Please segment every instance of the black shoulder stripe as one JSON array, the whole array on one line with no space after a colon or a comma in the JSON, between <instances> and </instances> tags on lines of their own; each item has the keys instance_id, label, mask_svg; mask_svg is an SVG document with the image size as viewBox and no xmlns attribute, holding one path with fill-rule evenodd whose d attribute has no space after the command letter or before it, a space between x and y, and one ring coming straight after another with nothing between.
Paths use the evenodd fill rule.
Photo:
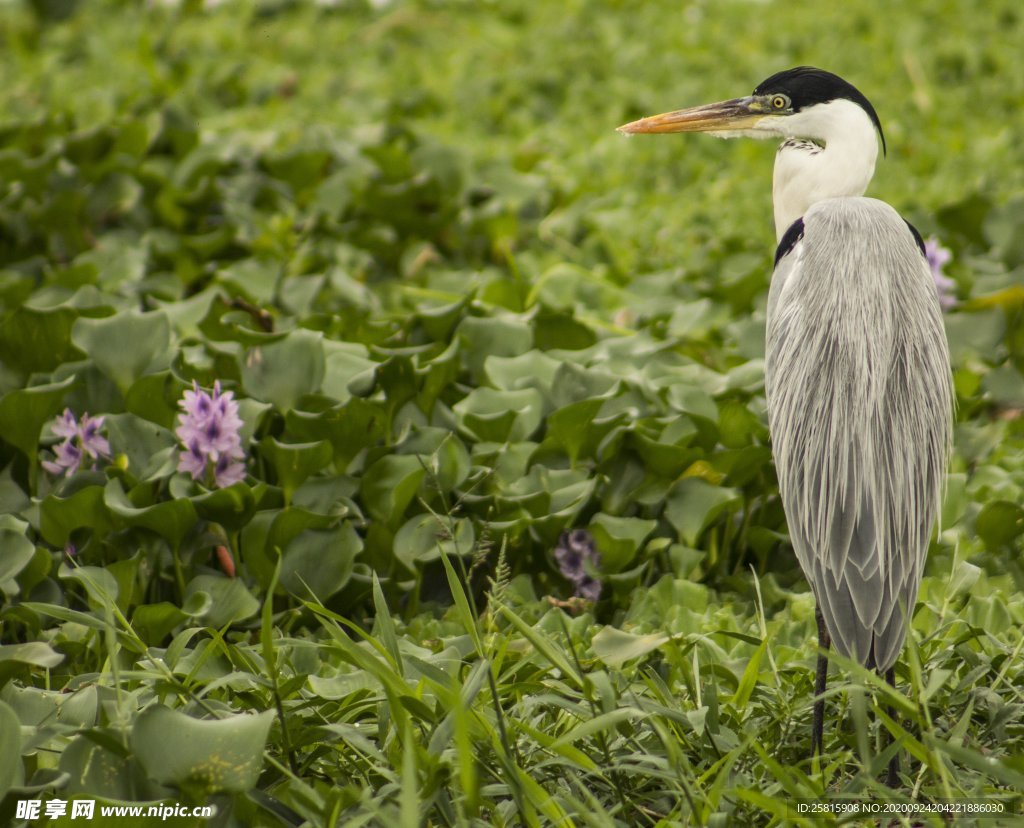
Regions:
<instances>
[{"instance_id":1,"label":"black shoulder stripe","mask_svg":"<svg viewBox=\"0 0 1024 828\"><path fill-rule=\"evenodd\" d=\"M777 267L781 259L789 253L803 237L804 233L804 223L802 217L792 223L786 231L780 241L775 254L774 266Z\"/></svg>"},{"instance_id":2,"label":"black shoulder stripe","mask_svg":"<svg viewBox=\"0 0 1024 828\"><path fill-rule=\"evenodd\" d=\"M910 222L905 220L905 222L910 230L923 256L927 257L925 245L922 237L919 232Z\"/></svg>"}]
</instances>

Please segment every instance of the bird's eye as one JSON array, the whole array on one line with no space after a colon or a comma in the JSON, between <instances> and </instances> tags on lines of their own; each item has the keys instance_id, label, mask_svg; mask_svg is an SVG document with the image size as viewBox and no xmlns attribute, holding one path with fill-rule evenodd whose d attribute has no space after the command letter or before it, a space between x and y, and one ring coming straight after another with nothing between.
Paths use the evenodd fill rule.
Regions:
<instances>
[{"instance_id":1,"label":"bird's eye","mask_svg":"<svg viewBox=\"0 0 1024 828\"><path fill-rule=\"evenodd\" d=\"M789 101L787 97L783 95L777 95L772 98L771 104L773 109L780 110L787 108L789 104Z\"/></svg>"}]
</instances>

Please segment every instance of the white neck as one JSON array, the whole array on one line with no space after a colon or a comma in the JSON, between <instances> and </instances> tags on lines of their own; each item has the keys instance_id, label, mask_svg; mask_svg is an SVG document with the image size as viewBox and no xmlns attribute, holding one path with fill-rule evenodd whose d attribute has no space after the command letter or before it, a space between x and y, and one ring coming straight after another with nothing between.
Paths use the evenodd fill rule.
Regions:
<instances>
[{"instance_id":1,"label":"white neck","mask_svg":"<svg viewBox=\"0 0 1024 828\"><path fill-rule=\"evenodd\" d=\"M838 99L828 103L815 105L783 119L779 126L784 128L787 139L778 149L773 178L773 198L777 239L781 238L790 225L804 214L811 205L826 198L859 196L864 193L873 175L878 149L878 138L874 124L865 111L855 103L844 99ZM794 139L810 139L819 146L806 142Z\"/></svg>"}]
</instances>

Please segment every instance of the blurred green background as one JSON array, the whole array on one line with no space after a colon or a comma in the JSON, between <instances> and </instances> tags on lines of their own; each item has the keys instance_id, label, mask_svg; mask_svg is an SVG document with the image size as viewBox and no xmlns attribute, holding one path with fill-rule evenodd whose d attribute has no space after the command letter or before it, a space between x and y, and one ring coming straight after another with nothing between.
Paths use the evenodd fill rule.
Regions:
<instances>
[{"instance_id":1,"label":"blurred green background","mask_svg":"<svg viewBox=\"0 0 1024 828\"><path fill-rule=\"evenodd\" d=\"M567 2L223 3L206 14L188 13L202 4L126 3L7 2L0 72L5 120L68 112L79 126L100 124L157 100L174 101L211 135L247 128L294 136L322 125L345 130L396 119L482 161L499 160L544 175L567 200L610 235L626 274L654 267L687 265L695 244L738 234L757 249L770 246L770 146L686 137L628 142L612 128L637 116L748 93L757 82L780 69L802 64L822 66L852 81L879 111L890 149L871 191L929 231L937 230L936 211L980 193L1000 204L1024 189L1021 141L1024 79L1018 69L1024 34L1020 8L1012 2L989 4L983 11L971 2L883 3L663 2ZM73 18L57 26L35 25L29 7L77 8Z\"/></svg>"}]
</instances>

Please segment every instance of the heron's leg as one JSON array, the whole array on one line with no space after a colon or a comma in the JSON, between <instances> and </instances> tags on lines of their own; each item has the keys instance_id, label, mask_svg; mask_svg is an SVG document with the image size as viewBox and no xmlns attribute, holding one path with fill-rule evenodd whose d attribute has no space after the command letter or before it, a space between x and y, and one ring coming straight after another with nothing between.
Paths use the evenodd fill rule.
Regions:
<instances>
[{"instance_id":1,"label":"heron's leg","mask_svg":"<svg viewBox=\"0 0 1024 828\"><path fill-rule=\"evenodd\" d=\"M812 735L812 755L821 755L823 744L824 708L825 704L823 696L827 682L828 663L827 652L830 647L830 638L820 609L816 607L816 617L818 629L818 641L820 652L818 653L815 686L815 698L813 712Z\"/></svg>"},{"instance_id":2,"label":"heron's leg","mask_svg":"<svg viewBox=\"0 0 1024 828\"><path fill-rule=\"evenodd\" d=\"M886 784L890 787L897 787L899 783L899 773L900 767L899 754L897 751L889 762L886 779ZM895 689L896 685L895 680L895 667L890 667L885 673L885 679L889 685ZM894 708L887 704L886 711L890 718L894 718L895 714ZM890 733L889 744L894 741L894 737Z\"/></svg>"}]
</instances>

